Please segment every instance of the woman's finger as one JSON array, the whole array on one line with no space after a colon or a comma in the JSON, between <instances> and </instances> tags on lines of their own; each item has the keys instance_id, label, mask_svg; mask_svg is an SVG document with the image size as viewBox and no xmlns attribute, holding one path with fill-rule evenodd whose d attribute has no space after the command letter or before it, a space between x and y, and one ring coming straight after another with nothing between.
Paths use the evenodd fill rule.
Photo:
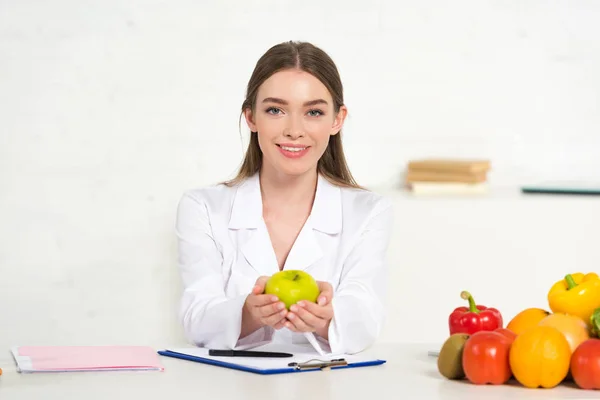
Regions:
<instances>
[{"instance_id":1,"label":"woman's finger","mask_svg":"<svg viewBox=\"0 0 600 400\"><path fill-rule=\"evenodd\" d=\"M284 315L284 317L277 323L272 327L276 330L279 330L283 328L284 327L287 320Z\"/></svg>"},{"instance_id":2,"label":"woman's finger","mask_svg":"<svg viewBox=\"0 0 600 400\"><path fill-rule=\"evenodd\" d=\"M302 332L314 332L315 328L312 327L307 325L298 315L292 312L290 312L286 317L291 324L295 327L297 331Z\"/></svg>"},{"instance_id":3,"label":"woman's finger","mask_svg":"<svg viewBox=\"0 0 600 400\"><path fill-rule=\"evenodd\" d=\"M260 307L275 303L279 301L280 300L276 297L278 296L266 295L250 295L248 299L248 304L251 306L256 307Z\"/></svg>"},{"instance_id":4,"label":"woman's finger","mask_svg":"<svg viewBox=\"0 0 600 400\"><path fill-rule=\"evenodd\" d=\"M260 276L256 281L254 289L258 290L258 293L256 294L261 294L263 293L267 282L269 278L270 277L264 276Z\"/></svg>"},{"instance_id":5,"label":"woman's finger","mask_svg":"<svg viewBox=\"0 0 600 400\"><path fill-rule=\"evenodd\" d=\"M326 324L325 320L320 318L309 311L306 308L295 305L291 307L291 311L301 319L304 324L312 328L318 328L322 327Z\"/></svg>"},{"instance_id":6,"label":"woman's finger","mask_svg":"<svg viewBox=\"0 0 600 400\"><path fill-rule=\"evenodd\" d=\"M320 306L314 303L305 301L300 301L296 306L307 311L321 319L330 320L333 316L333 308L331 304L329 304L326 306Z\"/></svg>"},{"instance_id":7,"label":"woman's finger","mask_svg":"<svg viewBox=\"0 0 600 400\"><path fill-rule=\"evenodd\" d=\"M318 281L318 285L320 293L320 294L317 300L317 304L323 306L330 303L333 297L333 290L332 286L328 282Z\"/></svg>"},{"instance_id":8,"label":"woman's finger","mask_svg":"<svg viewBox=\"0 0 600 400\"><path fill-rule=\"evenodd\" d=\"M271 303L263 306L259 306L257 310L260 316L264 318L278 313L284 310L285 309L285 305L281 302L274 302L276 303Z\"/></svg>"},{"instance_id":9,"label":"woman's finger","mask_svg":"<svg viewBox=\"0 0 600 400\"><path fill-rule=\"evenodd\" d=\"M261 318L261 322L265 325L273 327L284 322L286 318L287 310L283 310L275 313L271 315Z\"/></svg>"},{"instance_id":10,"label":"woman's finger","mask_svg":"<svg viewBox=\"0 0 600 400\"><path fill-rule=\"evenodd\" d=\"M292 331L293 332L299 333L300 331L295 327L293 323L286 319L285 323L285 327Z\"/></svg>"}]
</instances>

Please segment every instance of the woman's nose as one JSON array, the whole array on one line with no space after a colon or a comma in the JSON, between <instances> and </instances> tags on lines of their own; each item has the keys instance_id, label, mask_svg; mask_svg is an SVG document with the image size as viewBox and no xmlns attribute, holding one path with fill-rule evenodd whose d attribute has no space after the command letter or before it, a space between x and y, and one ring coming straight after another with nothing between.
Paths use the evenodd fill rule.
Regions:
<instances>
[{"instance_id":1,"label":"woman's nose","mask_svg":"<svg viewBox=\"0 0 600 400\"><path fill-rule=\"evenodd\" d=\"M302 124L302 123L299 119L295 117L291 117L287 126L285 130L284 135L292 139L296 139L304 136L304 130Z\"/></svg>"}]
</instances>

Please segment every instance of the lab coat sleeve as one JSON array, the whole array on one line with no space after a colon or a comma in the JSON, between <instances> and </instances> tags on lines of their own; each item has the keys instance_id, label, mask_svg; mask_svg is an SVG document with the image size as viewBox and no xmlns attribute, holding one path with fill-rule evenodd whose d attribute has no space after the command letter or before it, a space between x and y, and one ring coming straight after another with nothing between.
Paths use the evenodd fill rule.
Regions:
<instances>
[{"instance_id":1,"label":"lab coat sleeve","mask_svg":"<svg viewBox=\"0 0 600 400\"><path fill-rule=\"evenodd\" d=\"M374 343L381 331L385 318L385 305L387 269L386 256L392 230L393 220L393 211L391 202L384 197L379 209L366 225L363 232L345 260L339 284L334 294L332 302L334 316L330 324L328 335L328 344L332 353L342 353L353 354L364 350Z\"/></svg>"},{"instance_id":2,"label":"lab coat sleeve","mask_svg":"<svg viewBox=\"0 0 600 400\"><path fill-rule=\"evenodd\" d=\"M188 340L200 347L239 349L254 347L270 342L274 332L272 328L264 327L240 340L242 313L247 294L242 294L235 297L227 297L225 293L225 280L223 270L223 259L220 249L213 237L207 208L202 200L186 192L180 200L177 211L176 228L178 243L178 264L183 286L179 317Z\"/></svg>"}]
</instances>

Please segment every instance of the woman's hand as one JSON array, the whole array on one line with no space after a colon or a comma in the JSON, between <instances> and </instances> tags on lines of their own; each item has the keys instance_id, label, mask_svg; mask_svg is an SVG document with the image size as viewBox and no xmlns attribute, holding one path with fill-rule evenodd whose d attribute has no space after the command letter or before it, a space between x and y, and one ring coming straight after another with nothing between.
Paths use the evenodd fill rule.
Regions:
<instances>
[{"instance_id":1,"label":"woman's hand","mask_svg":"<svg viewBox=\"0 0 600 400\"><path fill-rule=\"evenodd\" d=\"M242 331L240 337L244 337L264 326L272 327L277 330L283 328L288 313L283 302L279 301L278 296L263 294L268 277L263 276L258 278L251 292L247 297L242 312Z\"/></svg>"},{"instance_id":2,"label":"woman's hand","mask_svg":"<svg viewBox=\"0 0 600 400\"><path fill-rule=\"evenodd\" d=\"M285 318L286 319L285 326L289 329L295 332L313 332L328 341L328 333L330 322L333 317L333 309L331 301L333 296L333 288L329 283L318 281L320 293L316 304L308 301L300 301L296 304L290 307L290 311Z\"/></svg>"}]
</instances>

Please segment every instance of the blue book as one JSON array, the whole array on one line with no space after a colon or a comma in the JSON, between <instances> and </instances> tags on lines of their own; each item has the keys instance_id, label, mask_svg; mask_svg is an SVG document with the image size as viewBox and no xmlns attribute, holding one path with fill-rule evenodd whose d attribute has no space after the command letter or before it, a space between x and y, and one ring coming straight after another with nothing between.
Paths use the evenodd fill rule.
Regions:
<instances>
[{"instance_id":1,"label":"blue book","mask_svg":"<svg viewBox=\"0 0 600 400\"><path fill-rule=\"evenodd\" d=\"M228 356L214 356L209 354L209 349L203 348L191 348L167 349L158 351L158 355L220 367L264 375L316 371L328 369L334 370L339 369L374 366L385 364L385 360L358 355L330 355L324 356L312 351L308 348L296 345L276 348L277 349L267 348L254 349L244 352L243 356L234 355ZM262 353L258 356L253 356L252 352L264 352L267 351L288 352L290 357L283 357L279 355L271 357Z\"/></svg>"}]
</instances>

